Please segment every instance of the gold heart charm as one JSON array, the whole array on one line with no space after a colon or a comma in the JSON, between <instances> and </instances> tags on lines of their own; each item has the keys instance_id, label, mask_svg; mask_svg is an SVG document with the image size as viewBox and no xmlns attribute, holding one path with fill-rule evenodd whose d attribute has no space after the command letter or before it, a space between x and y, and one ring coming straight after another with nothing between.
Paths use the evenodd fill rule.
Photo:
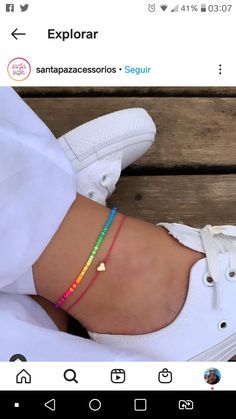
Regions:
<instances>
[{"instance_id":1,"label":"gold heart charm","mask_svg":"<svg viewBox=\"0 0 236 419\"><path fill-rule=\"evenodd\" d=\"M102 262L98 265L97 270L97 271L102 272L100 271L105 271L106 269L104 262Z\"/></svg>"}]
</instances>

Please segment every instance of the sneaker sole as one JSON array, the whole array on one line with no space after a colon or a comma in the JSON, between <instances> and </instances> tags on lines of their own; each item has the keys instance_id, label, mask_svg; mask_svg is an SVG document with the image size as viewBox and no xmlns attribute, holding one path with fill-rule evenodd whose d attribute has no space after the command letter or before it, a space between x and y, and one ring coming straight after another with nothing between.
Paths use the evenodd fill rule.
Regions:
<instances>
[{"instance_id":1,"label":"sneaker sole","mask_svg":"<svg viewBox=\"0 0 236 419\"><path fill-rule=\"evenodd\" d=\"M229 337L223 341L198 355L188 360L189 361L199 362L210 361L227 361L231 358L236 355L236 334L234 334Z\"/></svg>"},{"instance_id":2,"label":"sneaker sole","mask_svg":"<svg viewBox=\"0 0 236 419\"><path fill-rule=\"evenodd\" d=\"M58 140L66 155L77 172L92 164L96 161L108 155L118 151L123 151L122 162L122 170L134 161L141 157L151 146L155 141L156 128L152 119L144 109L135 108L133 109L127 109L109 114L95 119L76 128L62 136ZM91 149L96 151L79 154L80 150L76 153L73 148L79 147L79 141L80 137L84 143L91 143Z\"/></svg>"}]
</instances>

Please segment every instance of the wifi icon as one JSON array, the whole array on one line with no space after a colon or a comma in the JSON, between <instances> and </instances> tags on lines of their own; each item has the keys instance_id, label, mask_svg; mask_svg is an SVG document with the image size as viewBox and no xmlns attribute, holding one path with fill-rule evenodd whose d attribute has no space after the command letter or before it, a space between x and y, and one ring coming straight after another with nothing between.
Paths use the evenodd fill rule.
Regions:
<instances>
[{"instance_id":1,"label":"wifi icon","mask_svg":"<svg viewBox=\"0 0 236 419\"><path fill-rule=\"evenodd\" d=\"M164 4L163 4L159 6L161 7L160 8L164 11L168 8L168 5Z\"/></svg>"}]
</instances>

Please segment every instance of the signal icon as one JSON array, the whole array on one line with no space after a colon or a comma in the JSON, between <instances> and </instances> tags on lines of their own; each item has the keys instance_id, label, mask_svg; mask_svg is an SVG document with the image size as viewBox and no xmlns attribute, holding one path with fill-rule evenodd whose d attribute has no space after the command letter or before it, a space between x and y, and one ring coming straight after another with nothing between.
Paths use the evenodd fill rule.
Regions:
<instances>
[{"instance_id":1,"label":"signal icon","mask_svg":"<svg viewBox=\"0 0 236 419\"><path fill-rule=\"evenodd\" d=\"M159 6L161 7L160 8L164 11L168 8L168 5L164 4Z\"/></svg>"},{"instance_id":2,"label":"signal icon","mask_svg":"<svg viewBox=\"0 0 236 419\"><path fill-rule=\"evenodd\" d=\"M173 12L178 12L179 10L179 6L177 5L170 11Z\"/></svg>"}]
</instances>

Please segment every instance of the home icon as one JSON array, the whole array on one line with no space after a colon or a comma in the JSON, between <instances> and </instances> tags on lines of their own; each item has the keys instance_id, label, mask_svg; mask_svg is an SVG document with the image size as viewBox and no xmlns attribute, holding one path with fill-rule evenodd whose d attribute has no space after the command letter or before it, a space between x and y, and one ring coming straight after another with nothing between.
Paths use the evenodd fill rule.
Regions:
<instances>
[{"instance_id":1,"label":"home icon","mask_svg":"<svg viewBox=\"0 0 236 419\"><path fill-rule=\"evenodd\" d=\"M16 383L21 384L25 383L26 384L30 384L31 382L31 375L24 369L22 370L17 374L16 379Z\"/></svg>"}]
</instances>

